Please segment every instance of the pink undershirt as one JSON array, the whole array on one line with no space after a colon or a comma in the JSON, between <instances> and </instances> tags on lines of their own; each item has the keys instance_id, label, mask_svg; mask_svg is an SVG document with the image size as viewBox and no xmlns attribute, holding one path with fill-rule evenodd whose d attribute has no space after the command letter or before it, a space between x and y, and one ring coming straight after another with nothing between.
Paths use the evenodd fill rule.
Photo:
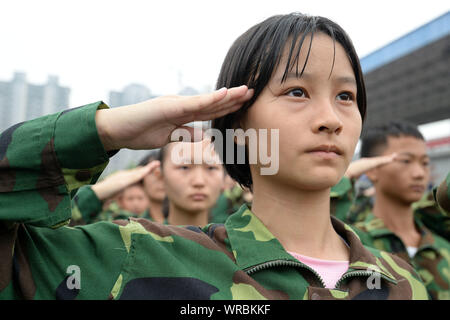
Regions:
<instances>
[{"instance_id":1,"label":"pink undershirt","mask_svg":"<svg viewBox=\"0 0 450 320\"><path fill-rule=\"evenodd\" d=\"M318 273L324 282L326 288L334 289L337 282L348 269L349 263L348 261L323 260L301 255L293 252L287 252L301 262L312 268L312 269Z\"/></svg>"}]
</instances>

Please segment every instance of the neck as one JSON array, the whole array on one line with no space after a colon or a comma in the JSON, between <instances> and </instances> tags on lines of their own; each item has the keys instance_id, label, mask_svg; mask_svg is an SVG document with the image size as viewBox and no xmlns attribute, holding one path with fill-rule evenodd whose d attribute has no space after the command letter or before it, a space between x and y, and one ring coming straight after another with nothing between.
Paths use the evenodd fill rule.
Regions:
<instances>
[{"instance_id":1,"label":"neck","mask_svg":"<svg viewBox=\"0 0 450 320\"><path fill-rule=\"evenodd\" d=\"M376 194L376 199L374 205L373 211L374 215L382 220L387 228L397 234L404 234L410 232L416 231L414 221L414 215L413 210L411 204L401 201L394 197L379 191Z\"/></svg>"},{"instance_id":2,"label":"neck","mask_svg":"<svg viewBox=\"0 0 450 320\"><path fill-rule=\"evenodd\" d=\"M278 184L271 181L258 181L253 193L252 211L264 224L283 246L288 251L292 251L304 255L321 259L330 260L349 260L349 255L348 248L336 232L332 226L330 216L330 187L319 191L307 191L292 187Z\"/></svg>"},{"instance_id":3,"label":"neck","mask_svg":"<svg viewBox=\"0 0 450 320\"><path fill-rule=\"evenodd\" d=\"M149 207L150 213L151 218L155 221L161 223L163 223L165 219L162 210L162 201L157 201L150 199Z\"/></svg>"},{"instance_id":4,"label":"neck","mask_svg":"<svg viewBox=\"0 0 450 320\"><path fill-rule=\"evenodd\" d=\"M209 213L207 210L197 211L198 212L187 211L173 204L173 202L169 202L169 215L167 219L170 225L190 225L203 227L208 223Z\"/></svg>"}]
</instances>

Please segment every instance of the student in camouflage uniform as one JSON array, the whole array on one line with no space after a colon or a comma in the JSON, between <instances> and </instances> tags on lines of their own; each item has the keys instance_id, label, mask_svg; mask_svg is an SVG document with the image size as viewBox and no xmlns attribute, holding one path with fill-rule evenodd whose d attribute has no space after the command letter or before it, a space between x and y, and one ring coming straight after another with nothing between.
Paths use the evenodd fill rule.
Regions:
<instances>
[{"instance_id":1,"label":"student in camouflage uniform","mask_svg":"<svg viewBox=\"0 0 450 320\"><path fill-rule=\"evenodd\" d=\"M366 108L364 84L358 57L348 36L338 25L327 19L294 13L270 18L251 28L236 40L224 61L217 86L230 88L192 97L174 96L161 97L130 106L109 109L101 102L15 125L0 135L0 218L1 222L0 273L0 298L47 299L341 299L428 299L427 292L418 275L405 261L388 253L364 246L350 227L330 216L330 188L340 180L351 160L360 132ZM195 120L201 121L215 119L213 126L223 133L229 128L279 128L279 172L274 175L260 175L259 168L263 164L225 164L230 176L253 191L252 207L243 206L223 224L212 224L203 228L166 226L143 219L120 220L115 223L101 222L75 228L64 226L71 217L70 193L85 184L93 184L107 164L108 158L121 148L148 149L164 146L175 129L183 128L193 134L194 129L183 125ZM324 284L324 275L287 252L332 262L338 260L349 265L331 286ZM150 163L149 172L157 167L157 163Z\"/></svg>"},{"instance_id":2,"label":"student in camouflage uniform","mask_svg":"<svg viewBox=\"0 0 450 320\"><path fill-rule=\"evenodd\" d=\"M90 185L82 186L78 191L72 201L72 218L70 224L71 226L87 224L100 221L113 221L119 219L127 219L131 217L148 219L162 223L167 222L163 216L156 216L150 213L148 208L140 212L134 212L128 208L123 206L121 202L122 193L128 188L138 183L142 186L144 178L149 175L148 166L140 167L127 170L122 170L114 173L94 185ZM113 197L117 198L110 203L105 209L104 202Z\"/></svg>"},{"instance_id":3,"label":"student in camouflage uniform","mask_svg":"<svg viewBox=\"0 0 450 320\"><path fill-rule=\"evenodd\" d=\"M167 221L167 215L164 214L163 209L163 202L166 196L165 188L164 183L161 178L161 173L159 169L155 169L153 173L148 174L144 176L143 180L143 184L147 194L150 202L148 215L153 221L162 222ZM145 166L152 161L158 160L160 157L160 149L156 149L154 150L150 150L148 154L139 162L138 166Z\"/></svg>"},{"instance_id":4,"label":"student in camouflage uniform","mask_svg":"<svg viewBox=\"0 0 450 320\"><path fill-rule=\"evenodd\" d=\"M372 128L368 128L362 140L361 157L371 157L396 153L394 160L390 163L368 170L366 174L374 184L376 195L373 208L367 207L365 211L360 213L360 217L364 212L364 218L354 225L368 235L361 236L364 244L395 254L411 264L419 273L433 299L450 299L450 244L448 240L441 237L425 226L422 220L431 214L418 210L425 216L418 216L414 209L413 204L421 199L429 182L429 159L426 152L426 145L423 137L415 125L405 122L396 121ZM442 218L446 217L443 213L439 213Z\"/></svg>"},{"instance_id":5,"label":"student in camouflage uniform","mask_svg":"<svg viewBox=\"0 0 450 320\"><path fill-rule=\"evenodd\" d=\"M211 209L215 206L224 184L224 169L217 154L215 152L212 143L207 139L196 143L175 142L170 143L161 149L160 156L160 170L161 178L164 184L168 200L168 214L167 223L173 225L192 225L202 227L209 223L210 213ZM195 150L202 151L196 153Z\"/></svg>"},{"instance_id":6,"label":"student in camouflage uniform","mask_svg":"<svg viewBox=\"0 0 450 320\"><path fill-rule=\"evenodd\" d=\"M331 189L330 195L331 199L331 214L345 223L352 224L354 222L354 210L361 207L366 208L371 199L363 194L357 192L355 186L355 181L368 170L389 163L393 161L394 157L395 156L390 155L386 156L383 156L361 159L351 162L343 178L334 186Z\"/></svg>"}]
</instances>

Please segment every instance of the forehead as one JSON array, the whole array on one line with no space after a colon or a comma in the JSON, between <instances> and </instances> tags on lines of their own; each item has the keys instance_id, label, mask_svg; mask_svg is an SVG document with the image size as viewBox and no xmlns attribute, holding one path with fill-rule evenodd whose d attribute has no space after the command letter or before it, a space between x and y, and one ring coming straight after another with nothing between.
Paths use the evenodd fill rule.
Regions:
<instances>
[{"instance_id":1,"label":"forehead","mask_svg":"<svg viewBox=\"0 0 450 320\"><path fill-rule=\"evenodd\" d=\"M317 32L313 34L306 35L304 40L301 44L300 38L294 45L291 39L285 44L279 64L274 72L273 79L278 82L280 82L291 77L300 77L313 74L314 75L328 78L339 77L343 76L351 80L356 86L356 82L352 66L344 47L338 41L334 41L331 37L321 32Z\"/></svg>"},{"instance_id":2,"label":"forehead","mask_svg":"<svg viewBox=\"0 0 450 320\"><path fill-rule=\"evenodd\" d=\"M124 189L124 194L133 194L144 193L143 187L139 185L133 185Z\"/></svg>"},{"instance_id":3,"label":"forehead","mask_svg":"<svg viewBox=\"0 0 450 320\"><path fill-rule=\"evenodd\" d=\"M397 137L393 136L389 136L387 139L387 144L383 154L389 154L395 152L400 155L411 156L427 156L427 149L425 141L414 137L408 136L401 136Z\"/></svg>"},{"instance_id":4,"label":"forehead","mask_svg":"<svg viewBox=\"0 0 450 320\"><path fill-rule=\"evenodd\" d=\"M217 154L214 150L214 145L207 139L201 141L192 143L193 142L175 142L171 144L167 151L167 156L166 158L170 163L175 164L220 164L220 160Z\"/></svg>"}]
</instances>

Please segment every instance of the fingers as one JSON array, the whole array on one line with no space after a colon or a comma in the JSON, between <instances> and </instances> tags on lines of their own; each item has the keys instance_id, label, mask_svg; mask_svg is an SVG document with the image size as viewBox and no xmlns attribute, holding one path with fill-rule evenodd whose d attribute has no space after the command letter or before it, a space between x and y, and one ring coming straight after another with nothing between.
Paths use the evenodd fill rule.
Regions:
<instances>
[{"instance_id":1,"label":"fingers","mask_svg":"<svg viewBox=\"0 0 450 320\"><path fill-rule=\"evenodd\" d=\"M208 120L212 119L211 116L217 117L237 110L246 101L250 99L253 94L254 90L244 85L242 86L228 89L224 88L218 90L210 94L197 96L192 101L196 110L197 117L201 117L201 119L195 119L198 120Z\"/></svg>"},{"instance_id":2,"label":"fingers","mask_svg":"<svg viewBox=\"0 0 450 320\"><path fill-rule=\"evenodd\" d=\"M137 178L136 182L140 180L146 176L147 175L154 172L156 169L160 167L160 161L156 160L154 161L152 161L146 165L145 166L136 168L136 178Z\"/></svg>"},{"instance_id":3,"label":"fingers","mask_svg":"<svg viewBox=\"0 0 450 320\"><path fill-rule=\"evenodd\" d=\"M377 157L373 158L374 164L374 166L380 166L391 162L396 159L397 153L392 153L392 154L384 156Z\"/></svg>"}]
</instances>

